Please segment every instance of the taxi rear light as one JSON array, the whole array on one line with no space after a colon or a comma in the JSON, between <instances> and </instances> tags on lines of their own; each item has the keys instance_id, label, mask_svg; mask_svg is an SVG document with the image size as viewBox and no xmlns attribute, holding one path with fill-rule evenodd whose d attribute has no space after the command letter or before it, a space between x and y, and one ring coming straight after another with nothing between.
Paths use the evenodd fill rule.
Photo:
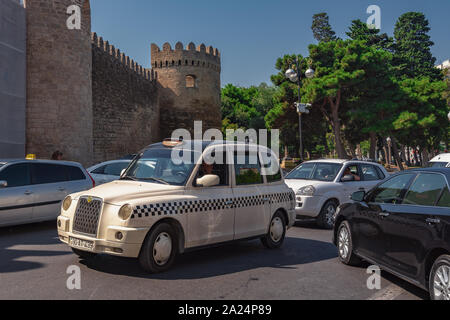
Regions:
<instances>
[{"instance_id":1,"label":"taxi rear light","mask_svg":"<svg viewBox=\"0 0 450 320\"><path fill-rule=\"evenodd\" d=\"M88 175L92 182L93 186L94 189L95 187L95 181L86 169L87 176Z\"/></svg>"}]
</instances>

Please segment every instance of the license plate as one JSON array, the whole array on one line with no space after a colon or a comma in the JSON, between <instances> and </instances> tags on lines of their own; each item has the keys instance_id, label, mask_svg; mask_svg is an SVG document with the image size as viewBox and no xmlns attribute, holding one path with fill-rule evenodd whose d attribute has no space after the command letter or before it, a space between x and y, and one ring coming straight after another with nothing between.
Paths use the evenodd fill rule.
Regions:
<instances>
[{"instance_id":1,"label":"license plate","mask_svg":"<svg viewBox=\"0 0 450 320\"><path fill-rule=\"evenodd\" d=\"M70 236L69 241L70 246L86 250L91 251L93 251L94 247L94 242L71 237Z\"/></svg>"}]
</instances>

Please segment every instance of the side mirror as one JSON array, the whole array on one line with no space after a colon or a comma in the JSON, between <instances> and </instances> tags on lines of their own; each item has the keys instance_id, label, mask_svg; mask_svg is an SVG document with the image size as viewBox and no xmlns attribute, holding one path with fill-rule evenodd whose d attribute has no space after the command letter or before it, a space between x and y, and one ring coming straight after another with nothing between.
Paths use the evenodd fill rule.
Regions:
<instances>
[{"instance_id":1,"label":"side mirror","mask_svg":"<svg viewBox=\"0 0 450 320\"><path fill-rule=\"evenodd\" d=\"M196 185L199 187L212 187L216 186L220 184L220 180L219 176L215 175L206 175L201 178L198 178L196 181Z\"/></svg>"},{"instance_id":2,"label":"side mirror","mask_svg":"<svg viewBox=\"0 0 450 320\"><path fill-rule=\"evenodd\" d=\"M360 191L353 193L351 197L351 201L352 200L356 202L362 202L364 199L366 195L365 191Z\"/></svg>"},{"instance_id":3,"label":"side mirror","mask_svg":"<svg viewBox=\"0 0 450 320\"><path fill-rule=\"evenodd\" d=\"M355 177L352 175L346 175L342 177L341 182L351 182L355 181Z\"/></svg>"},{"instance_id":4,"label":"side mirror","mask_svg":"<svg viewBox=\"0 0 450 320\"><path fill-rule=\"evenodd\" d=\"M2 181L4 180L0 181L0 188L6 188L8 185L7 181Z\"/></svg>"}]
</instances>

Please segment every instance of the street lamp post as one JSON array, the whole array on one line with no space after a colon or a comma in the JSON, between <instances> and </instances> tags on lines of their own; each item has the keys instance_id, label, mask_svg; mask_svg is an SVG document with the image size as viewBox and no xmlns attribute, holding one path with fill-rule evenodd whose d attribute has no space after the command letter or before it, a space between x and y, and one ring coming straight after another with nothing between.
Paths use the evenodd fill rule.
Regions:
<instances>
[{"instance_id":1,"label":"street lamp post","mask_svg":"<svg viewBox=\"0 0 450 320\"><path fill-rule=\"evenodd\" d=\"M388 168L390 168L391 162L391 152L392 140L389 136L387 139L388 149L388 158L387 160Z\"/></svg>"},{"instance_id":2,"label":"street lamp post","mask_svg":"<svg viewBox=\"0 0 450 320\"><path fill-rule=\"evenodd\" d=\"M304 159L303 154L302 124L302 116L304 113L307 114L310 112L306 109L312 105L307 104L301 104L301 88L302 74L300 64L301 66L301 62L296 56L295 65L296 70L290 69L286 71L285 75L290 81L298 84L298 103L296 104L297 110L299 117L299 127L300 149L300 159L302 163ZM309 68L305 73L306 78L313 78L315 73L313 69Z\"/></svg>"}]
</instances>

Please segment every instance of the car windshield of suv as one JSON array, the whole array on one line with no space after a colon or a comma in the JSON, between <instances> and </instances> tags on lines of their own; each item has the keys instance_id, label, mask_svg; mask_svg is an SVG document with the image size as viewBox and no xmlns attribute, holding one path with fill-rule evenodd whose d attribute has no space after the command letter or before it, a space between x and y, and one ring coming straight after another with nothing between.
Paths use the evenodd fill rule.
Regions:
<instances>
[{"instance_id":1,"label":"car windshield of suv","mask_svg":"<svg viewBox=\"0 0 450 320\"><path fill-rule=\"evenodd\" d=\"M448 164L448 162L430 162L429 165L429 167L438 168L445 168Z\"/></svg>"},{"instance_id":2,"label":"car windshield of suv","mask_svg":"<svg viewBox=\"0 0 450 320\"><path fill-rule=\"evenodd\" d=\"M329 181L334 181L334 180L341 169L343 164L327 163L306 163L301 165L288 174L285 179L297 179L306 180Z\"/></svg>"},{"instance_id":3,"label":"car windshield of suv","mask_svg":"<svg viewBox=\"0 0 450 320\"><path fill-rule=\"evenodd\" d=\"M168 148L163 149L150 149L141 154L136 157L121 178L121 180L130 180L171 185L185 185L195 165L193 160L189 163L176 164L172 159L172 149Z\"/></svg>"}]
</instances>

